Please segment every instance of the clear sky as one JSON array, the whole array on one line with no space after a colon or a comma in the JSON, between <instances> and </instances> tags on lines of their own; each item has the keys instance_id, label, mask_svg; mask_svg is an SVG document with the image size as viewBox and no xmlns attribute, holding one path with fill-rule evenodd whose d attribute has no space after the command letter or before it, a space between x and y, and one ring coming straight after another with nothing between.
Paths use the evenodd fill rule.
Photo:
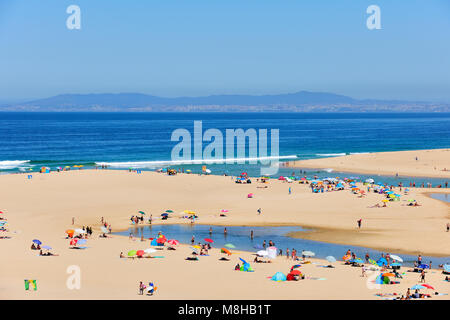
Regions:
<instances>
[{"instance_id":1,"label":"clear sky","mask_svg":"<svg viewBox=\"0 0 450 320\"><path fill-rule=\"evenodd\" d=\"M99 93L138 92L163 96L188 96L241 93L256 94L285 93L303 90L333 92L359 98L385 98L444 101L450 102L450 1L444 0L243 0L0 0L0 100L39 98L65 93ZM74 4L81 8L81 30L70 30L66 27L67 7ZM369 30L366 25L367 7L374 4L381 8L381 30Z\"/></svg>"}]
</instances>

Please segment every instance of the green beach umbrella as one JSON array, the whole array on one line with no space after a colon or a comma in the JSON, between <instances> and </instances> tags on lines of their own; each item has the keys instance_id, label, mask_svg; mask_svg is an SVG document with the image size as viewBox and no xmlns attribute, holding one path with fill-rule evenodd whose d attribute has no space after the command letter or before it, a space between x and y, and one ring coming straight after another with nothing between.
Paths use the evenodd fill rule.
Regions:
<instances>
[{"instance_id":1,"label":"green beach umbrella","mask_svg":"<svg viewBox=\"0 0 450 320\"><path fill-rule=\"evenodd\" d=\"M234 249L235 247L233 244L230 243L223 245L228 248Z\"/></svg>"},{"instance_id":2,"label":"green beach umbrella","mask_svg":"<svg viewBox=\"0 0 450 320\"><path fill-rule=\"evenodd\" d=\"M138 211L138 213L145 215L145 212L142 211Z\"/></svg>"},{"instance_id":3,"label":"green beach umbrella","mask_svg":"<svg viewBox=\"0 0 450 320\"><path fill-rule=\"evenodd\" d=\"M166 210L165 212L169 213L173 213L175 211L171 210Z\"/></svg>"},{"instance_id":4,"label":"green beach umbrella","mask_svg":"<svg viewBox=\"0 0 450 320\"><path fill-rule=\"evenodd\" d=\"M132 250L128 252L128 256L131 257L135 255L136 255L137 251L136 250Z\"/></svg>"}]
</instances>

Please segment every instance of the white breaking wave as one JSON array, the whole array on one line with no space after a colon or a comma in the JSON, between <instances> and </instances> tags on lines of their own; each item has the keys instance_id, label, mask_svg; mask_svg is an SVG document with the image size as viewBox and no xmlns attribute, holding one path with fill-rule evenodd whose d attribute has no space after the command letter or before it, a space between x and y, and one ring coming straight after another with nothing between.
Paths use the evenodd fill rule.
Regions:
<instances>
[{"instance_id":1,"label":"white breaking wave","mask_svg":"<svg viewBox=\"0 0 450 320\"><path fill-rule=\"evenodd\" d=\"M326 168L328 169L323 169L323 171L325 171L329 173L333 172L335 170L331 168Z\"/></svg>"},{"instance_id":2,"label":"white breaking wave","mask_svg":"<svg viewBox=\"0 0 450 320\"><path fill-rule=\"evenodd\" d=\"M13 169L21 166L25 164L30 162L30 160L7 160L3 161L0 161L0 169Z\"/></svg>"},{"instance_id":3,"label":"white breaking wave","mask_svg":"<svg viewBox=\"0 0 450 320\"><path fill-rule=\"evenodd\" d=\"M316 154L316 156L323 156L327 157L334 156L344 156L347 154L345 153L329 153L327 154Z\"/></svg>"},{"instance_id":4,"label":"white breaking wave","mask_svg":"<svg viewBox=\"0 0 450 320\"><path fill-rule=\"evenodd\" d=\"M268 156L264 157L242 158L209 159L187 160L179 160L157 161L151 161L129 162L96 162L96 165L105 165L110 167L123 168L156 168L162 166L180 165L183 164L187 165L190 164L231 164L237 162L246 162L255 161L272 160L293 159L297 159L297 155L289 155L287 156Z\"/></svg>"},{"instance_id":5,"label":"white breaking wave","mask_svg":"<svg viewBox=\"0 0 450 320\"><path fill-rule=\"evenodd\" d=\"M370 152L352 152L354 153L350 153L350 155L365 154L370 154Z\"/></svg>"}]
</instances>

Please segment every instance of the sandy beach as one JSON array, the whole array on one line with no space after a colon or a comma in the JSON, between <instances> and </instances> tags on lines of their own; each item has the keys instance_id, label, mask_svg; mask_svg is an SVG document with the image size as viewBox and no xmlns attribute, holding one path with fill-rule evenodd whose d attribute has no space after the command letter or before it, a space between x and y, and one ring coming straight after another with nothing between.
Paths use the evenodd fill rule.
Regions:
<instances>
[{"instance_id":1,"label":"sandy beach","mask_svg":"<svg viewBox=\"0 0 450 320\"><path fill-rule=\"evenodd\" d=\"M445 203L429 198L426 193L434 191L450 193L450 189L413 189L408 196L416 199L421 207L410 207L401 202L391 203L385 208L369 208L382 200L382 195L370 193L362 199L348 191L313 194L307 185L271 180L267 188L259 188L262 184L237 185L231 177L180 174L173 176L152 172L133 172L109 170L76 170L65 172L43 174L35 173L30 181L25 174L0 175L0 207L8 221L10 239L0 239L0 250L3 260L0 287L0 298L5 299L276 299L380 299L375 293L405 293L407 288L418 282L419 273L407 273L400 285L385 285L378 289L367 289L367 278L361 277L361 269L343 265L342 261L335 262L335 269L317 267L325 262L313 259L313 263L301 267L307 277L327 279L322 281L310 279L278 283L267 279L278 271L288 272L294 261L279 257L269 264L252 264L255 273L233 271L234 266L241 257L251 262L254 257L250 252L234 252L229 262L217 260L222 256L218 249L213 249L208 257L200 257L199 261L184 261L192 250L182 245L177 251L164 250L158 254L165 258L141 259L119 259L120 252L149 248L150 241L130 240L126 237L114 236L106 239L98 238L101 216L111 224L113 232L130 228L130 216L141 210L158 215L169 207L177 213L187 209L196 211L200 217L196 223L212 225L298 225L316 229L312 232L293 235L315 240L382 249L386 252L450 256L449 235L444 226L449 222L450 207ZM65 229L91 225L95 231L85 250L69 250L69 240L65 238ZM80 290L68 290L66 286L67 275L66 268L71 265L81 266L82 286ZM449 292L450 282L444 282L440 269L427 272L427 282L432 283L439 292ZM38 256L38 252L30 249L32 239L39 239L60 256L46 257ZM151 297L137 295L137 285L141 281L155 281L158 293ZM24 279L38 279L38 291L24 291ZM190 223L176 215L166 221L158 220L154 223ZM226 218L218 216L222 207L231 211ZM356 219L364 220L363 228L356 229ZM247 193L254 193L254 199L247 199ZM436 296L432 299L448 299L448 296ZM260 216L255 211L260 207L264 211ZM292 187L292 194L288 195L288 187ZM70 223L75 216L75 224Z\"/></svg>"},{"instance_id":2,"label":"sandy beach","mask_svg":"<svg viewBox=\"0 0 450 320\"><path fill-rule=\"evenodd\" d=\"M286 165L290 167L304 168L331 169L336 171L353 172L369 174L394 175L416 177L425 177L450 178L450 149L435 149L431 150L420 150L408 151L371 153L363 154L356 154L343 156L287 162Z\"/></svg>"}]
</instances>

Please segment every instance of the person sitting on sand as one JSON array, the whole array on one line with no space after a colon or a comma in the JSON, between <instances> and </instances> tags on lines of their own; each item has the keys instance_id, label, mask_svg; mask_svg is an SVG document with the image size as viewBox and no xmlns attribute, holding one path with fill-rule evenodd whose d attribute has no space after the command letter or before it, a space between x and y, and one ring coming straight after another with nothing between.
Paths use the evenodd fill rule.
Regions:
<instances>
[{"instance_id":1,"label":"person sitting on sand","mask_svg":"<svg viewBox=\"0 0 450 320\"><path fill-rule=\"evenodd\" d=\"M123 253L122 251L120 254L120 258L125 258L124 254Z\"/></svg>"},{"instance_id":2,"label":"person sitting on sand","mask_svg":"<svg viewBox=\"0 0 450 320\"><path fill-rule=\"evenodd\" d=\"M240 271L240 267L239 263L235 266L234 270Z\"/></svg>"},{"instance_id":3,"label":"person sitting on sand","mask_svg":"<svg viewBox=\"0 0 450 320\"><path fill-rule=\"evenodd\" d=\"M33 250L37 250L37 248L34 243L31 245L31 249Z\"/></svg>"},{"instance_id":4,"label":"person sitting on sand","mask_svg":"<svg viewBox=\"0 0 450 320\"><path fill-rule=\"evenodd\" d=\"M259 260L257 256L256 256L253 262L258 263L264 262L261 260Z\"/></svg>"}]
</instances>

